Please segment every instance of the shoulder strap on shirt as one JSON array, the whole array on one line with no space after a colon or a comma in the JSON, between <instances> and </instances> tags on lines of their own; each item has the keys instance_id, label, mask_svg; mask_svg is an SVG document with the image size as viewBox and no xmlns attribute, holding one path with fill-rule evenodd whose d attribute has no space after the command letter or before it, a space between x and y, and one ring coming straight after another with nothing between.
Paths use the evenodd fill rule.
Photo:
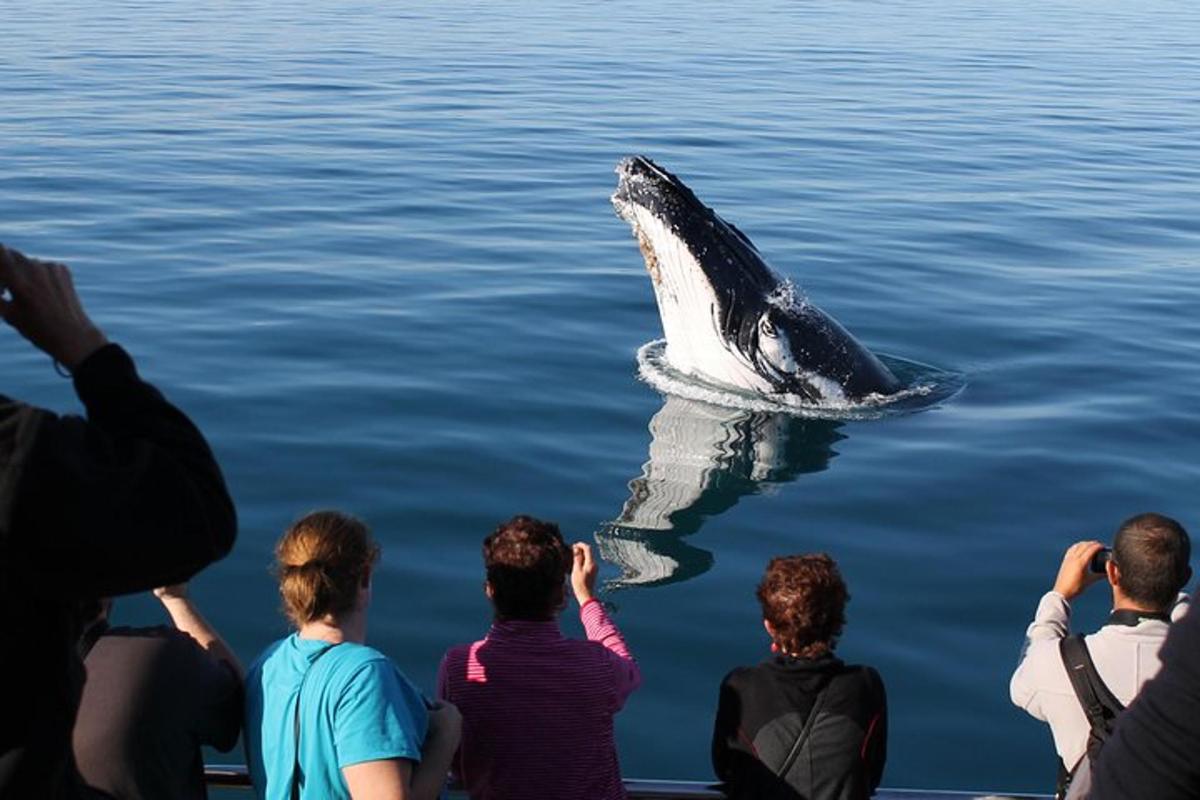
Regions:
<instances>
[{"instance_id":1,"label":"shoulder strap on shirt","mask_svg":"<svg viewBox=\"0 0 1200 800\"><path fill-rule=\"evenodd\" d=\"M297 691L296 703L293 721L294 739L294 764L290 795L291 800L300 800L300 783L301 773L299 744L300 746L300 700L304 684L315 662L341 642L329 644L317 652L310 662L301 680L300 686Z\"/></svg>"}]
</instances>

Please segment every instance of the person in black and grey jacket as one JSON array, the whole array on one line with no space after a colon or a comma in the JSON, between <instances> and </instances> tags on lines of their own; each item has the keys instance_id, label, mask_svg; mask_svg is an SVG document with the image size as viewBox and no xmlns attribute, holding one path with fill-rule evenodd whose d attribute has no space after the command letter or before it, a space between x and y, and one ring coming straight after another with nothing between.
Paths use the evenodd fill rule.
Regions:
<instances>
[{"instance_id":1,"label":"person in black and grey jacket","mask_svg":"<svg viewBox=\"0 0 1200 800\"><path fill-rule=\"evenodd\" d=\"M756 666L735 668L721 683L712 747L713 769L731 798L770 800L856 800L869 797L880 783L886 758L887 721L886 696L880 675L871 667L846 665L833 654L843 627L848 592L836 564L827 554L774 557L757 590L765 628L772 641L772 656Z\"/></svg>"},{"instance_id":2,"label":"person in black and grey jacket","mask_svg":"<svg viewBox=\"0 0 1200 800\"><path fill-rule=\"evenodd\" d=\"M134 592L183 581L232 549L236 530L235 511L219 468L203 436L188 418L139 377L128 353L108 340L84 312L65 265L30 258L0 245L0 318L70 372L88 417L62 416L0 395L0 605L5 617L5 642L0 649L0 797L73 798L89 796L72 759L71 736L85 674L78 652L84 599Z\"/></svg>"}]
</instances>

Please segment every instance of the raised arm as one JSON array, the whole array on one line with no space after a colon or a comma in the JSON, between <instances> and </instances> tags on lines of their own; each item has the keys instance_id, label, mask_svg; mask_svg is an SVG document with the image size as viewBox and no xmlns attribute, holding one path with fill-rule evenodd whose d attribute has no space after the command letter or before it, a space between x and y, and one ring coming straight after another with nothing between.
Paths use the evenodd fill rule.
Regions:
<instances>
[{"instance_id":1,"label":"raised arm","mask_svg":"<svg viewBox=\"0 0 1200 800\"><path fill-rule=\"evenodd\" d=\"M1104 547L1099 541L1080 541L1069 547L1065 553L1052 590L1042 598L1032 623L1027 630L1028 641L1063 639L1069 631L1070 602L1092 584L1103 580L1103 574L1090 572L1089 565L1094 555Z\"/></svg>"},{"instance_id":2,"label":"raised arm","mask_svg":"<svg viewBox=\"0 0 1200 800\"><path fill-rule=\"evenodd\" d=\"M193 639L216 660L225 663L239 679L244 678L244 670L236 655L220 635L203 616L187 594L187 584L181 583L157 588L153 592L162 603L176 628Z\"/></svg>"},{"instance_id":3,"label":"raised arm","mask_svg":"<svg viewBox=\"0 0 1200 800\"><path fill-rule=\"evenodd\" d=\"M640 686L641 680L640 670L618 629L595 596L595 584L599 568L594 560L590 546L584 543L575 543L572 548L574 561L571 578L573 591L580 608L580 616L588 639L602 644L608 652L614 675L616 698L615 710L619 710L630 694Z\"/></svg>"},{"instance_id":4,"label":"raised arm","mask_svg":"<svg viewBox=\"0 0 1200 800\"><path fill-rule=\"evenodd\" d=\"M1060 661L1057 646L1048 649L1042 643L1055 643L1069 635L1070 602L1092 584L1102 579L1102 575L1089 572L1088 565L1095 553L1103 548L1103 544L1095 541L1080 541L1069 547L1065 553L1052 590L1043 595L1038 604L1033 621L1028 626L1019 664L1010 681L1010 697L1013 703L1023 708L1039 719L1045 719L1040 707L1037 676L1045 667L1045 661Z\"/></svg>"},{"instance_id":5,"label":"raised arm","mask_svg":"<svg viewBox=\"0 0 1200 800\"><path fill-rule=\"evenodd\" d=\"M65 265L28 258L24 254L0 244L0 317L38 348L72 371L90 355L108 343L107 339L85 312L74 288L70 273Z\"/></svg>"},{"instance_id":6,"label":"raised arm","mask_svg":"<svg viewBox=\"0 0 1200 800\"><path fill-rule=\"evenodd\" d=\"M82 309L66 266L27 258L13 250L0 248L0 286L9 296L0 298L0 317L73 373L76 392L87 409L88 419L37 412L37 424L24 460L12 513L10 547L39 574L30 577L52 583L80 597L114 595L180 582L230 551L236 532L235 512L220 470L205 440L189 419L140 378L127 353L107 340Z\"/></svg>"},{"instance_id":7,"label":"raised arm","mask_svg":"<svg viewBox=\"0 0 1200 800\"><path fill-rule=\"evenodd\" d=\"M189 733L201 744L212 746L225 753L235 747L242 729L244 705L244 677L240 663L232 651L187 596L185 584L156 588L153 593L162 603L177 631L187 638L178 637L172 641L177 656L170 671L173 684L185 694L191 710L182 716L187 720Z\"/></svg>"}]
</instances>

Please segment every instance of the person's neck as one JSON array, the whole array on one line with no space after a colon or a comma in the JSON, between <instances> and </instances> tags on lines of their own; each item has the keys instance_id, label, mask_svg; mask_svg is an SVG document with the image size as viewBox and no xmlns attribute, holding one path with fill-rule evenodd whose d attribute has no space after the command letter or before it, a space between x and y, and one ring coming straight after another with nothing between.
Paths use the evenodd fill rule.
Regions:
<instances>
[{"instance_id":1,"label":"person's neck","mask_svg":"<svg viewBox=\"0 0 1200 800\"><path fill-rule=\"evenodd\" d=\"M365 616L361 614L351 614L340 620L335 620L329 618L311 621L300 627L298 634L303 639L320 640L335 644L350 642L361 644L365 643L366 637L366 623Z\"/></svg>"},{"instance_id":2,"label":"person's neck","mask_svg":"<svg viewBox=\"0 0 1200 800\"><path fill-rule=\"evenodd\" d=\"M557 622L559 616L557 612L549 616L543 617L507 617L495 614L492 621L496 624L517 623L532 623L536 624L540 623Z\"/></svg>"},{"instance_id":3,"label":"person's neck","mask_svg":"<svg viewBox=\"0 0 1200 800\"><path fill-rule=\"evenodd\" d=\"M816 661L833 656L833 649L825 648L808 655L800 655L780 649L774 654L787 659L803 661Z\"/></svg>"},{"instance_id":4,"label":"person's neck","mask_svg":"<svg viewBox=\"0 0 1200 800\"><path fill-rule=\"evenodd\" d=\"M1165 613L1168 609L1159 608L1146 604L1140 603L1131 599L1118 589L1114 589L1113 594L1113 610L1116 611L1126 610L1135 612L1150 613Z\"/></svg>"}]
</instances>

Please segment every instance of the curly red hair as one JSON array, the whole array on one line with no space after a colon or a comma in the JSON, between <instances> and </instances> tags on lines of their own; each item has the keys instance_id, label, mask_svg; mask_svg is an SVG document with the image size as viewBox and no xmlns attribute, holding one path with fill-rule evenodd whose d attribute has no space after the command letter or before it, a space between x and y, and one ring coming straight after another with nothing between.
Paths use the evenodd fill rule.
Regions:
<instances>
[{"instance_id":1,"label":"curly red hair","mask_svg":"<svg viewBox=\"0 0 1200 800\"><path fill-rule=\"evenodd\" d=\"M763 618L772 626L778 647L786 654L803 658L813 658L832 652L845 624L845 607L850 595L834 560L825 553L776 557L770 561L756 594L761 605Z\"/></svg>"}]
</instances>

